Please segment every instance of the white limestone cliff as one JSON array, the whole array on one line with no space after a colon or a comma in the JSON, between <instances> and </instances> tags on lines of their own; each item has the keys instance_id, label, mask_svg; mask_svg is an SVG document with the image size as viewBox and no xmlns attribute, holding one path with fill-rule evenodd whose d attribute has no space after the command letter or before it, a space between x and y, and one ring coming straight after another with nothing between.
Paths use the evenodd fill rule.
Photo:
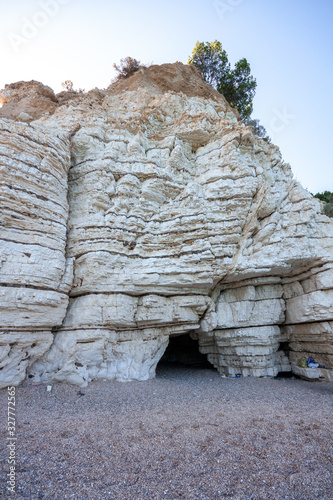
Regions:
<instances>
[{"instance_id":1,"label":"white limestone cliff","mask_svg":"<svg viewBox=\"0 0 333 500\"><path fill-rule=\"evenodd\" d=\"M48 350L53 342L51 331L55 326L60 326L66 313L72 281L72 260L65 257L66 237L66 227L68 215L67 188L67 173L70 162L69 149L69 142L64 133L2 118L0 125L1 192L0 273L0 378L2 386L17 384L25 378L27 367Z\"/></svg>"},{"instance_id":2,"label":"white limestone cliff","mask_svg":"<svg viewBox=\"0 0 333 500\"><path fill-rule=\"evenodd\" d=\"M289 165L285 164L277 147L253 135L252 129L243 125L223 97L206 84L195 69L180 63L144 68L124 82L114 84L105 91L94 90L86 94L61 94L57 98L33 81L27 120L20 94L22 83L10 85L0 110L4 217L1 227L1 288L0 379L3 385L19 383L26 375L37 382L66 381L83 385L96 378L126 380L151 378L171 336L190 332L198 341L200 349L221 373L228 375L272 376L287 369L299 373L298 359L311 356L327 367L316 374L330 378L332 363L333 286L332 279L333 247L333 222L322 213L321 204L294 180Z\"/></svg>"}]
</instances>

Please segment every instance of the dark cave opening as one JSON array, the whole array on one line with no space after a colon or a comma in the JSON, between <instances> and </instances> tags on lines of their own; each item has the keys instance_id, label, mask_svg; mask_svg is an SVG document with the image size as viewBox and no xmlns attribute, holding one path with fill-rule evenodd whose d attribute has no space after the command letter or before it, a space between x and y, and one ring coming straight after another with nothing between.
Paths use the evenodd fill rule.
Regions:
<instances>
[{"instance_id":1,"label":"dark cave opening","mask_svg":"<svg viewBox=\"0 0 333 500\"><path fill-rule=\"evenodd\" d=\"M274 377L277 379L282 379L280 380L289 379L298 379L299 377L290 370L286 371L281 371ZM289 353L290 349L289 346L289 342L281 342L279 346L279 350L283 351L283 352L289 359Z\"/></svg>"},{"instance_id":2,"label":"dark cave opening","mask_svg":"<svg viewBox=\"0 0 333 500\"><path fill-rule=\"evenodd\" d=\"M157 369L164 367L183 367L199 369L215 369L211 363L207 360L207 356L199 351L199 346L198 341L191 338L190 334L173 335L169 337L169 343L164 353L157 366Z\"/></svg>"},{"instance_id":3,"label":"dark cave opening","mask_svg":"<svg viewBox=\"0 0 333 500\"><path fill-rule=\"evenodd\" d=\"M300 378L291 371L281 371L273 378L278 379L297 379Z\"/></svg>"}]
</instances>

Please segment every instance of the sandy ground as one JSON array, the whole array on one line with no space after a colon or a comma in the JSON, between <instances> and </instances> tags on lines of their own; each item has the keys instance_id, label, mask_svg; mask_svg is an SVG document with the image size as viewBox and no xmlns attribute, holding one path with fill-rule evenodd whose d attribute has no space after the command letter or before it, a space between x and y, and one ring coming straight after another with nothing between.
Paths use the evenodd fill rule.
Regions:
<instances>
[{"instance_id":1,"label":"sandy ground","mask_svg":"<svg viewBox=\"0 0 333 500\"><path fill-rule=\"evenodd\" d=\"M126 383L98 381L84 389L64 384L54 385L50 395L44 386L23 385L16 390L17 459L16 470L16 494L6 492L6 475L8 471L6 442L7 390L1 390L1 419L2 425L0 498L55 499L223 499L333 499L332 395L333 384L287 379L227 379L208 369L172 368L164 367L159 370L157 378L151 381Z\"/></svg>"}]
</instances>

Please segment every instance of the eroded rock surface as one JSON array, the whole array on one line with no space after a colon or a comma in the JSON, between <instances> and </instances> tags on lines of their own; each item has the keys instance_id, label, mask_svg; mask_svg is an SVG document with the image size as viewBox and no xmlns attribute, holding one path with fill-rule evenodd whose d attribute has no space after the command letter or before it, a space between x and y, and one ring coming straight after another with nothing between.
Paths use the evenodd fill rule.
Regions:
<instances>
[{"instance_id":1,"label":"eroded rock surface","mask_svg":"<svg viewBox=\"0 0 333 500\"><path fill-rule=\"evenodd\" d=\"M61 96L51 115L48 110L28 125L14 120L2 120L2 150L7 179L4 194L8 208L7 218L2 226L4 286L2 290L3 331L53 331L54 339L27 367L31 379L45 382L66 380L83 385L96 378L143 379L151 378L171 336L189 332L197 339L201 350L221 373L229 375L275 376L280 371L297 370L297 359L308 356L320 359L326 366L322 376L332 368L331 352L333 311L332 302L333 223L322 212L320 204L294 180L289 165L285 164L277 147L254 136L251 128L244 126L222 96L204 82L194 68L177 63L141 69L128 80L113 85L105 91L94 90L84 94ZM13 367L12 384L19 383L25 371L6 353L3 362ZM72 282L71 262L75 264ZM5 113L10 100L1 109Z\"/></svg>"},{"instance_id":2,"label":"eroded rock surface","mask_svg":"<svg viewBox=\"0 0 333 500\"><path fill-rule=\"evenodd\" d=\"M0 105L3 106L0 110L0 118L4 118L17 120L29 123L44 115L52 115L58 104L58 100L53 91L50 87L44 85L39 82L33 80L29 82L22 81L6 85L4 90L0 91Z\"/></svg>"},{"instance_id":3,"label":"eroded rock surface","mask_svg":"<svg viewBox=\"0 0 333 500\"><path fill-rule=\"evenodd\" d=\"M52 328L61 325L66 313L72 281L72 259L65 256L68 211L67 192L67 173L70 162L70 152L69 141L66 133L10 120L1 119L0 124L0 159L1 177L0 196L1 200L0 265L0 379L2 385L16 384L23 380L26 374L26 368L49 349L53 341Z\"/></svg>"}]
</instances>

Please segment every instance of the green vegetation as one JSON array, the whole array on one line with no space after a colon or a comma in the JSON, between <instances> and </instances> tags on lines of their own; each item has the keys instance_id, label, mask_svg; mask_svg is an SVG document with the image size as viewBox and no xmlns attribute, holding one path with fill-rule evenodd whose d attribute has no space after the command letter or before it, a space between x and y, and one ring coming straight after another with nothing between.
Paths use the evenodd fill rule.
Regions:
<instances>
[{"instance_id":1,"label":"green vegetation","mask_svg":"<svg viewBox=\"0 0 333 500\"><path fill-rule=\"evenodd\" d=\"M237 110L244 123L252 127L255 133L266 140L270 140L264 127L259 124L259 120L249 119L253 110L253 97L254 99L257 84L255 79L251 74L251 70L250 65L245 58L240 59L235 65L233 69L231 68L226 51L222 47L222 43L216 40L212 42L197 42L188 60L188 64L192 64L197 67L205 81L210 84L219 92L224 95L229 104Z\"/></svg>"},{"instance_id":2,"label":"green vegetation","mask_svg":"<svg viewBox=\"0 0 333 500\"><path fill-rule=\"evenodd\" d=\"M238 111L242 120L246 121L250 116L253 110L253 104L252 102L254 97L257 84L255 79L251 76L251 69L249 64L245 58L243 58L236 63L234 69L228 72L226 80L221 79L216 90L223 94L232 107L235 107Z\"/></svg>"},{"instance_id":3,"label":"green vegetation","mask_svg":"<svg viewBox=\"0 0 333 500\"><path fill-rule=\"evenodd\" d=\"M213 42L197 42L192 52L192 54L188 59L188 64L193 64L200 71L202 76L205 81L217 89L222 79L223 80L227 80L230 69L228 58L226 51L222 49L222 44L216 40Z\"/></svg>"},{"instance_id":4,"label":"green vegetation","mask_svg":"<svg viewBox=\"0 0 333 500\"><path fill-rule=\"evenodd\" d=\"M243 121L249 118L253 110L253 106L252 102L254 97L257 84L251 73L251 69L249 64L245 58L238 61L233 69L231 68L226 51L222 48L222 44L216 40L212 42L197 42L191 55L188 60L188 64L192 64L197 67L206 81L223 94L232 107L236 107Z\"/></svg>"},{"instance_id":5,"label":"green vegetation","mask_svg":"<svg viewBox=\"0 0 333 500\"><path fill-rule=\"evenodd\" d=\"M324 193L318 193L314 196L317 198L324 202L325 202L324 209L325 214L329 217L333 217L333 192L327 191L322 192Z\"/></svg>"}]
</instances>

